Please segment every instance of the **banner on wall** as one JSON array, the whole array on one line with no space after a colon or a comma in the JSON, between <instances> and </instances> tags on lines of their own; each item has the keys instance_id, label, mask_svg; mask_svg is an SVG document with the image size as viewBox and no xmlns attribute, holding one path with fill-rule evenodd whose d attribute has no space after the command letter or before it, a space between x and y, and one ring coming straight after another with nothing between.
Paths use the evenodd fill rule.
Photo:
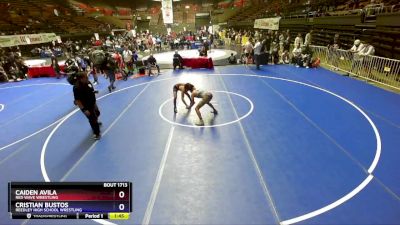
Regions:
<instances>
[{"instance_id":1,"label":"banner on wall","mask_svg":"<svg viewBox=\"0 0 400 225\"><path fill-rule=\"evenodd\" d=\"M275 18L268 18L256 19L254 24L254 28L261 29L278 30L279 30L279 22L281 18L282 17L277 17Z\"/></svg>"},{"instance_id":2,"label":"banner on wall","mask_svg":"<svg viewBox=\"0 0 400 225\"><path fill-rule=\"evenodd\" d=\"M60 36L56 36L57 41L60 45L62 42L61 37Z\"/></svg>"},{"instance_id":3,"label":"banner on wall","mask_svg":"<svg viewBox=\"0 0 400 225\"><path fill-rule=\"evenodd\" d=\"M162 12L164 24L172 24L173 22L173 11L172 0L162 0Z\"/></svg>"},{"instance_id":4,"label":"banner on wall","mask_svg":"<svg viewBox=\"0 0 400 225\"><path fill-rule=\"evenodd\" d=\"M0 36L0 47L9 47L21 45L26 45L35 44L46 43L51 42L57 40L56 34L54 33L43 33L39 34L34 34L14 35Z\"/></svg>"}]
</instances>

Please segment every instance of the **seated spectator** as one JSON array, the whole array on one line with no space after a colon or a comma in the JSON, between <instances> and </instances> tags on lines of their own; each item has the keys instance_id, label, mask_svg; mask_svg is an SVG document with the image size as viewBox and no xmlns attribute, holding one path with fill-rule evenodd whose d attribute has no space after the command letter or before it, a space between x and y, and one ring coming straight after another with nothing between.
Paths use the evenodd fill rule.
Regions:
<instances>
[{"instance_id":1,"label":"seated spectator","mask_svg":"<svg viewBox=\"0 0 400 225\"><path fill-rule=\"evenodd\" d=\"M160 37L157 37L156 40L156 51L161 51L161 49L162 41Z\"/></svg>"},{"instance_id":2,"label":"seated spectator","mask_svg":"<svg viewBox=\"0 0 400 225\"><path fill-rule=\"evenodd\" d=\"M14 64L14 65L10 67L10 75L12 79L14 79L15 82L20 81L26 78L25 74Z\"/></svg>"},{"instance_id":3,"label":"seated spectator","mask_svg":"<svg viewBox=\"0 0 400 225\"><path fill-rule=\"evenodd\" d=\"M179 49L179 47L180 39L178 38L176 38L173 43L173 49Z\"/></svg>"},{"instance_id":4,"label":"seated spectator","mask_svg":"<svg viewBox=\"0 0 400 225\"><path fill-rule=\"evenodd\" d=\"M199 51L199 56L203 57L207 57L207 52L204 46L200 48Z\"/></svg>"},{"instance_id":5,"label":"seated spectator","mask_svg":"<svg viewBox=\"0 0 400 225\"><path fill-rule=\"evenodd\" d=\"M122 53L123 60L124 62L127 67L131 67L133 62L132 55L133 57L133 55L132 51L128 49L128 46L124 46L124 51Z\"/></svg>"},{"instance_id":6,"label":"seated spectator","mask_svg":"<svg viewBox=\"0 0 400 225\"><path fill-rule=\"evenodd\" d=\"M240 63L242 64L246 64L247 62L247 57L245 53L242 53L240 59Z\"/></svg>"},{"instance_id":7,"label":"seated spectator","mask_svg":"<svg viewBox=\"0 0 400 225\"><path fill-rule=\"evenodd\" d=\"M208 53L208 52L210 49L210 45L207 40L204 40L203 43L203 45L205 49L206 57Z\"/></svg>"},{"instance_id":8,"label":"seated spectator","mask_svg":"<svg viewBox=\"0 0 400 225\"><path fill-rule=\"evenodd\" d=\"M133 52L132 50L132 55L133 53L132 58L134 63L137 62L139 57L136 50L134 50Z\"/></svg>"},{"instance_id":9,"label":"seated spectator","mask_svg":"<svg viewBox=\"0 0 400 225\"><path fill-rule=\"evenodd\" d=\"M123 59L121 54L117 51L115 51L113 55L113 57L115 60L117 64L118 70L121 71L123 69L124 65Z\"/></svg>"},{"instance_id":10,"label":"seated spectator","mask_svg":"<svg viewBox=\"0 0 400 225\"><path fill-rule=\"evenodd\" d=\"M37 47L38 48L33 48L30 52L32 57L35 57L40 55L42 50L41 49Z\"/></svg>"},{"instance_id":11,"label":"seated spectator","mask_svg":"<svg viewBox=\"0 0 400 225\"><path fill-rule=\"evenodd\" d=\"M309 68L310 64L311 64L312 54L313 54L311 49L309 45L306 45L302 48L301 59L302 62L300 66L302 66L308 68Z\"/></svg>"},{"instance_id":12,"label":"seated spectator","mask_svg":"<svg viewBox=\"0 0 400 225\"><path fill-rule=\"evenodd\" d=\"M8 76L4 69L2 65L0 63L0 82L8 82Z\"/></svg>"},{"instance_id":13,"label":"seated spectator","mask_svg":"<svg viewBox=\"0 0 400 225\"><path fill-rule=\"evenodd\" d=\"M179 53L177 52L179 51L175 51L175 54L173 56L173 69L175 70L178 65L180 69L184 69L183 68L182 62L183 64L183 59Z\"/></svg>"},{"instance_id":14,"label":"seated spectator","mask_svg":"<svg viewBox=\"0 0 400 225\"><path fill-rule=\"evenodd\" d=\"M233 53L231 53L231 55L228 59L229 64L236 64L237 62L236 55L235 57Z\"/></svg>"},{"instance_id":15,"label":"seated spectator","mask_svg":"<svg viewBox=\"0 0 400 225\"><path fill-rule=\"evenodd\" d=\"M292 63L298 67L299 67L301 60L301 55L302 51L300 45L300 43L297 43L297 47L296 45L295 48L294 47L292 54L293 52Z\"/></svg>"},{"instance_id":16,"label":"seated spectator","mask_svg":"<svg viewBox=\"0 0 400 225\"><path fill-rule=\"evenodd\" d=\"M52 48L51 50L50 46L47 46L45 50L45 53L46 57L51 57L51 56L53 53Z\"/></svg>"},{"instance_id":17,"label":"seated spectator","mask_svg":"<svg viewBox=\"0 0 400 225\"><path fill-rule=\"evenodd\" d=\"M110 37L107 37L107 38L105 42L105 46L106 44L107 48L111 48L113 43L112 42L110 39Z\"/></svg>"},{"instance_id":18,"label":"seated spectator","mask_svg":"<svg viewBox=\"0 0 400 225\"><path fill-rule=\"evenodd\" d=\"M149 73L149 76L154 74L151 72L151 68L154 67L156 67L158 71L158 76L160 73L160 69L159 65L158 65L156 60L153 55L152 53L147 60L147 66L149 71L148 75Z\"/></svg>"},{"instance_id":19,"label":"seated spectator","mask_svg":"<svg viewBox=\"0 0 400 225\"><path fill-rule=\"evenodd\" d=\"M283 54L282 52L281 61L285 64L289 64L290 62L290 55L288 50L284 50Z\"/></svg>"}]
</instances>

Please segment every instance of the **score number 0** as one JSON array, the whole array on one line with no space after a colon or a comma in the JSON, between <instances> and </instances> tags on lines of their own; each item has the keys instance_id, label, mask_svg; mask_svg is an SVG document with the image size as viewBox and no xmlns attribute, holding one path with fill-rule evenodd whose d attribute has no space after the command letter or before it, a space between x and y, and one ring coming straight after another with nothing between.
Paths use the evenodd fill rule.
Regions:
<instances>
[{"instance_id":1,"label":"score number 0","mask_svg":"<svg viewBox=\"0 0 400 225\"><path fill-rule=\"evenodd\" d=\"M125 195L124 191L120 191L118 195L122 200L125 196ZM119 203L119 210L122 211L124 210L125 206L122 202L120 205Z\"/></svg>"}]
</instances>

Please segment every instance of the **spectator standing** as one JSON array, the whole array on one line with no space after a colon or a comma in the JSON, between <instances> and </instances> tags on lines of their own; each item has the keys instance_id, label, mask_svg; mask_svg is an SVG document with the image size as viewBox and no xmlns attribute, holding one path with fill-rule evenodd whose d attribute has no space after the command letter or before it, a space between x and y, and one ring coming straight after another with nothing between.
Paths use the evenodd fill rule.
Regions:
<instances>
[{"instance_id":1,"label":"spectator standing","mask_svg":"<svg viewBox=\"0 0 400 225\"><path fill-rule=\"evenodd\" d=\"M260 63L261 58L260 55L261 57L261 52L262 46L261 41L260 43L259 39L256 39L256 42L254 46L254 57L256 65L257 70L261 69L260 68L260 67L261 61Z\"/></svg>"},{"instance_id":2,"label":"spectator standing","mask_svg":"<svg viewBox=\"0 0 400 225\"><path fill-rule=\"evenodd\" d=\"M244 46L244 51L246 58L246 63L247 65L249 61L250 62L252 57L253 49L252 39L250 38L246 43Z\"/></svg>"},{"instance_id":3,"label":"spectator standing","mask_svg":"<svg viewBox=\"0 0 400 225\"><path fill-rule=\"evenodd\" d=\"M290 51L290 47L291 39L289 30L288 29L285 36L284 47L284 52L285 50L289 52Z\"/></svg>"},{"instance_id":4,"label":"spectator standing","mask_svg":"<svg viewBox=\"0 0 400 225\"><path fill-rule=\"evenodd\" d=\"M281 34L280 32L279 39L279 51L280 55L282 55L284 48L285 36L283 32Z\"/></svg>"},{"instance_id":5,"label":"spectator standing","mask_svg":"<svg viewBox=\"0 0 400 225\"><path fill-rule=\"evenodd\" d=\"M279 62L279 47L278 42L277 42L274 40L271 45L271 55L273 64L278 64Z\"/></svg>"},{"instance_id":6,"label":"spectator standing","mask_svg":"<svg viewBox=\"0 0 400 225\"><path fill-rule=\"evenodd\" d=\"M111 48L113 43L112 42L110 39L110 37L107 37L106 42L105 40L105 44L107 48Z\"/></svg>"},{"instance_id":7,"label":"spectator standing","mask_svg":"<svg viewBox=\"0 0 400 225\"><path fill-rule=\"evenodd\" d=\"M116 77L115 73L118 67L118 65L116 61L113 57L113 56L108 53L106 53L106 57L105 68L108 79L109 77L110 84L108 87L109 92L110 92L116 88L114 85L116 78Z\"/></svg>"},{"instance_id":8,"label":"spectator standing","mask_svg":"<svg viewBox=\"0 0 400 225\"><path fill-rule=\"evenodd\" d=\"M298 46L300 44L301 47L303 44L303 40L301 34L302 33L298 33L297 37L296 37L294 42L294 46Z\"/></svg>"},{"instance_id":9,"label":"spectator standing","mask_svg":"<svg viewBox=\"0 0 400 225\"><path fill-rule=\"evenodd\" d=\"M51 57L51 65L54 70L56 74L57 79L59 79L61 75L60 74L60 68L58 63L58 59L53 55Z\"/></svg>"},{"instance_id":10,"label":"spectator standing","mask_svg":"<svg viewBox=\"0 0 400 225\"><path fill-rule=\"evenodd\" d=\"M340 52L339 54L338 50L340 47L339 34L335 34L333 40L328 46L328 60L330 60L330 63L334 66L334 70L338 70L338 63Z\"/></svg>"},{"instance_id":11,"label":"spectator standing","mask_svg":"<svg viewBox=\"0 0 400 225\"><path fill-rule=\"evenodd\" d=\"M306 45L311 45L312 40L312 36L313 32L312 29L310 32L306 34L304 44L304 45L308 46Z\"/></svg>"},{"instance_id":12,"label":"spectator standing","mask_svg":"<svg viewBox=\"0 0 400 225\"><path fill-rule=\"evenodd\" d=\"M133 54L131 50L130 51L126 45L124 48L123 54L122 52L122 56L126 69L127 67L128 73L129 74L130 72L133 68Z\"/></svg>"},{"instance_id":13,"label":"spectator standing","mask_svg":"<svg viewBox=\"0 0 400 225\"><path fill-rule=\"evenodd\" d=\"M362 56L373 56L375 54L375 50L374 47L367 42L365 42L363 49L359 51L359 55Z\"/></svg>"},{"instance_id":14,"label":"spectator standing","mask_svg":"<svg viewBox=\"0 0 400 225\"><path fill-rule=\"evenodd\" d=\"M350 50L350 52L355 53L357 53L361 51L362 49L363 51L364 46L359 39L358 39L354 41L354 44Z\"/></svg>"},{"instance_id":15,"label":"spectator standing","mask_svg":"<svg viewBox=\"0 0 400 225\"><path fill-rule=\"evenodd\" d=\"M359 53L359 55L360 55L363 67L368 69L368 77L370 74L372 69L370 63L372 62L372 58L369 56L373 56L375 53L375 49L371 44L370 46L369 42L365 42L364 47Z\"/></svg>"},{"instance_id":16,"label":"spectator standing","mask_svg":"<svg viewBox=\"0 0 400 225\"><path fill-rule=\"evenodd\" d=\"M354 68L358 68L361 64L361 58L359 54L364 48L364 46L359 39L356 39L353 46L350 50L351 53L353 53L353 58L352 65L350 71L351 72L347 74L349 75L353 72Z\"/></svg>"},{"instance_id":17,"label":"spectator standing","mask_svg":"<svg viewBox=\"0 0 400 225\"><path fill-rule=\"evenodd\" d=\"M158 36L157 35L156 42L156 51L159 51L160 52L162 48L161 45L162 47L162 41L160 37Z\"/></svg>"},{"instance_id":18,"label":"spectator standing","mask_svg":"<svg viewBox=\"0 0 400 225\"><path fill-rule=\"evenodd\" d=\"M271 38L270 34L267 33L263 42L264 51L266 55L267 62L266 62L268 65L270 53L271 43Z\"/></svg>"}]
</instances>

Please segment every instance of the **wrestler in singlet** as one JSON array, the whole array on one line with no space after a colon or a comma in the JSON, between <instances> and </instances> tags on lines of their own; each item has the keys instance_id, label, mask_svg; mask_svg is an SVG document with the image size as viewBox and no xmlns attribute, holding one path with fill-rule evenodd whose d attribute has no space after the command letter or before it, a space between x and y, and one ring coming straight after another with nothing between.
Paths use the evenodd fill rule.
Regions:
<instances>
[{"instance_id":1,"label":"wrestler in singlet","mask_svg":"<svg viewBox=\"0 0 400 225\"><path fill-rule=\"evenodd\" d=\"M184 99L184 95L186 94L186 95L190 100L190 98L189 94L185 90L185 84L183 83L178 83L173 86L174 107L174 112L177 113L176 101L177 97L177 92L180 91L181 91L182 95L181 94L182 100L182 101L185 105L187 108L188 106Z\"/></svg>"},{"instance_id":2,"label":"wrestler in singlet","mask_svg":"<svg viewBox=\"0 0 400 225\"><path fill-rule=\"evenodd\" d=\"M194 99L195 98L201 98L201 100L197 105L195 108L197 114L200 120L200 123L197 125L204 125L204 122L202 116L200 112L200 108L204 106L206 104L213 109L212 113L217 114L218 114L217 110L214 107L211 102L210 102L213 97L212 93L202 90L197 90L193 85L189 84L185 84L185 91L190 91L191 93L191 103L189 107L187 108L189 109L195 104Z\"/></svg>"}]
</instances>

